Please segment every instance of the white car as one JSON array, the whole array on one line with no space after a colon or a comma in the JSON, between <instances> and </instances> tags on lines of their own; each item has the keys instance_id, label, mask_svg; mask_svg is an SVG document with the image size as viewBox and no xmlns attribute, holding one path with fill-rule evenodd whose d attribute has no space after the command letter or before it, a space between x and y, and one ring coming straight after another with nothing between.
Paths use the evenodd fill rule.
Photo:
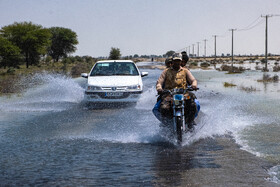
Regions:
<instances>
[{"instance_id":1,"label":"white car","mask_svg":"<svg viewBox=\"0 0 280 187\"><path fill-rule=\"evenodd\" d=\"M86 101L91 102L101 103L112 102L137 102L140 96L143 91L142 77L147 76L149 72L140 72L134 62L130 60L105 60L96 62L89 74L85 73L82 73L81 76L88 79L87 86L85 92L85 97Z\"/></svg>"}]
</instances>

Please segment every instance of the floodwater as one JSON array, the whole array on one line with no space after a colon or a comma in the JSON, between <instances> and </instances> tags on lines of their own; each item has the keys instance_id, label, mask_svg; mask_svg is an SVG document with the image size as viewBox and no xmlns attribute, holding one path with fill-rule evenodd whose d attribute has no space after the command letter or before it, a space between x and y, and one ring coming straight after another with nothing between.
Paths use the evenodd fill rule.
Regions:
<instances>
[{"instance_id":1,"label":"floodwater","mask_svg":"<svg viewBox=\"0 0 280 187\"><path fill-rule=\"evenodd\" d=\"M156 101L155 83L162 70L152 69L140 69L149 72L149 76L143 78L145 90L137 104L129 106L100 108L88 107L83 100L83 95L86 79L81 78L73 79L66 76L54 74L37 74L24 82L32 86L20 94L0 97L0 186L140 186L278 186L280 182L280 105L279 98L280 88L279 83L269 83L265 84L257 81L262 78L262 71L247 71L243 74L231 75L213 70L191 70L198 80L200 89L196 94L201 104L201 111L196 121L198 125L194 133L183 138L183 146L178 146L168 130L161 127L160 123L153 115L151 110ZM224 88L223 82L236 83L236 87ZM255 88L250 92L246 87ZM33 86L33 82L41 83Z\"/></svg>"}]
</instances>

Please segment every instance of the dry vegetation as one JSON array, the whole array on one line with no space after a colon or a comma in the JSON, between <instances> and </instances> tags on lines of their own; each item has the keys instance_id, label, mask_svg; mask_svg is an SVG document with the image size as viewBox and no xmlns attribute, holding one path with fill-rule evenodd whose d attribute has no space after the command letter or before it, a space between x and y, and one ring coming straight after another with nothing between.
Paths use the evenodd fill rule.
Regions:
<instances>
[{"instance_id":1,"label":"dry vegetation","mask_svg":"<svg viewBox=\"0 0 280 187\"><path fill-rule=\"evenodd\" d=\"M263 74L263 75L262 79L256 80L259 82L278 82L279 80L279 76L277 75L271 76L267 74Z\"/></svg>"},{"instance_id":2,"label":"dry vegetation","mask_svg":"<svg viewBox=\"0 0 280 187\"><path fill-rule=\"evenodd\" d=\"M224 82L224 87L233 87L238 86L232 83Z\"/></svg>"},{"instance_id":3,"label":"dry vegetation","mask_svg":"<svg viewBox=\"0 0 280 187\"><path fill-rule=\"evenodd\" d=\"M251 86L250 87L240 86L239 89L247 92L253 92L257 91L257 89Z\"/></svg>"}]
</instances>

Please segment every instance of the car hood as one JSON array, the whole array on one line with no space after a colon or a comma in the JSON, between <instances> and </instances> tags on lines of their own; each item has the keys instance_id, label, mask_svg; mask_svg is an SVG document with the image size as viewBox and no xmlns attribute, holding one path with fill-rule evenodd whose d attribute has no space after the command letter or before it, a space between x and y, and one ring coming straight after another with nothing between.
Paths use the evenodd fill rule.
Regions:
<instances>
[{"instance_id":1,"label":"car hood","mask_svg":"<svg viewBox=\"0 0 280 187\"><path fill-rule=\"evenodd\" d=\"M96 76L92 77L88 77L88 85L101 86L101 87L108 86L129 86L134 85L141 84L141 78L138 76L102 76Z\"/></svg>"}]
</instances>

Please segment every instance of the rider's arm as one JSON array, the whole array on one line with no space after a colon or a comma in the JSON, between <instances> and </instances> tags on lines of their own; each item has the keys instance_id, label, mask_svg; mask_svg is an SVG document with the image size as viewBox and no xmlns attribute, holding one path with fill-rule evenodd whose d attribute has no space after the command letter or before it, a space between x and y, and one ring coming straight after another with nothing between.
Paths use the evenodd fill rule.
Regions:
<instances>
[{"instance_id":1,"label":"rider's arm","mask_svg":"<svg viewBox=\"0 0 280 187\"><path fill-rule=\"evenodd\" d=\"M197 81L188 69L187 71L186 69L187 77L188 82L190 82L192 88L195 89L197 88Z\"/></svg>"},{"instance_id":2,"label":"rider's arm","mask_svg":"<svg viewBox=\"0 0 280 187\"><path fill-rule=\"evenodd\" d=\"M161 74L157 81L156 85L156 89L158 93L159 92L163 91L163 85L165 81L167 69L165 69Z\"/></svg>"}]
</instances>

